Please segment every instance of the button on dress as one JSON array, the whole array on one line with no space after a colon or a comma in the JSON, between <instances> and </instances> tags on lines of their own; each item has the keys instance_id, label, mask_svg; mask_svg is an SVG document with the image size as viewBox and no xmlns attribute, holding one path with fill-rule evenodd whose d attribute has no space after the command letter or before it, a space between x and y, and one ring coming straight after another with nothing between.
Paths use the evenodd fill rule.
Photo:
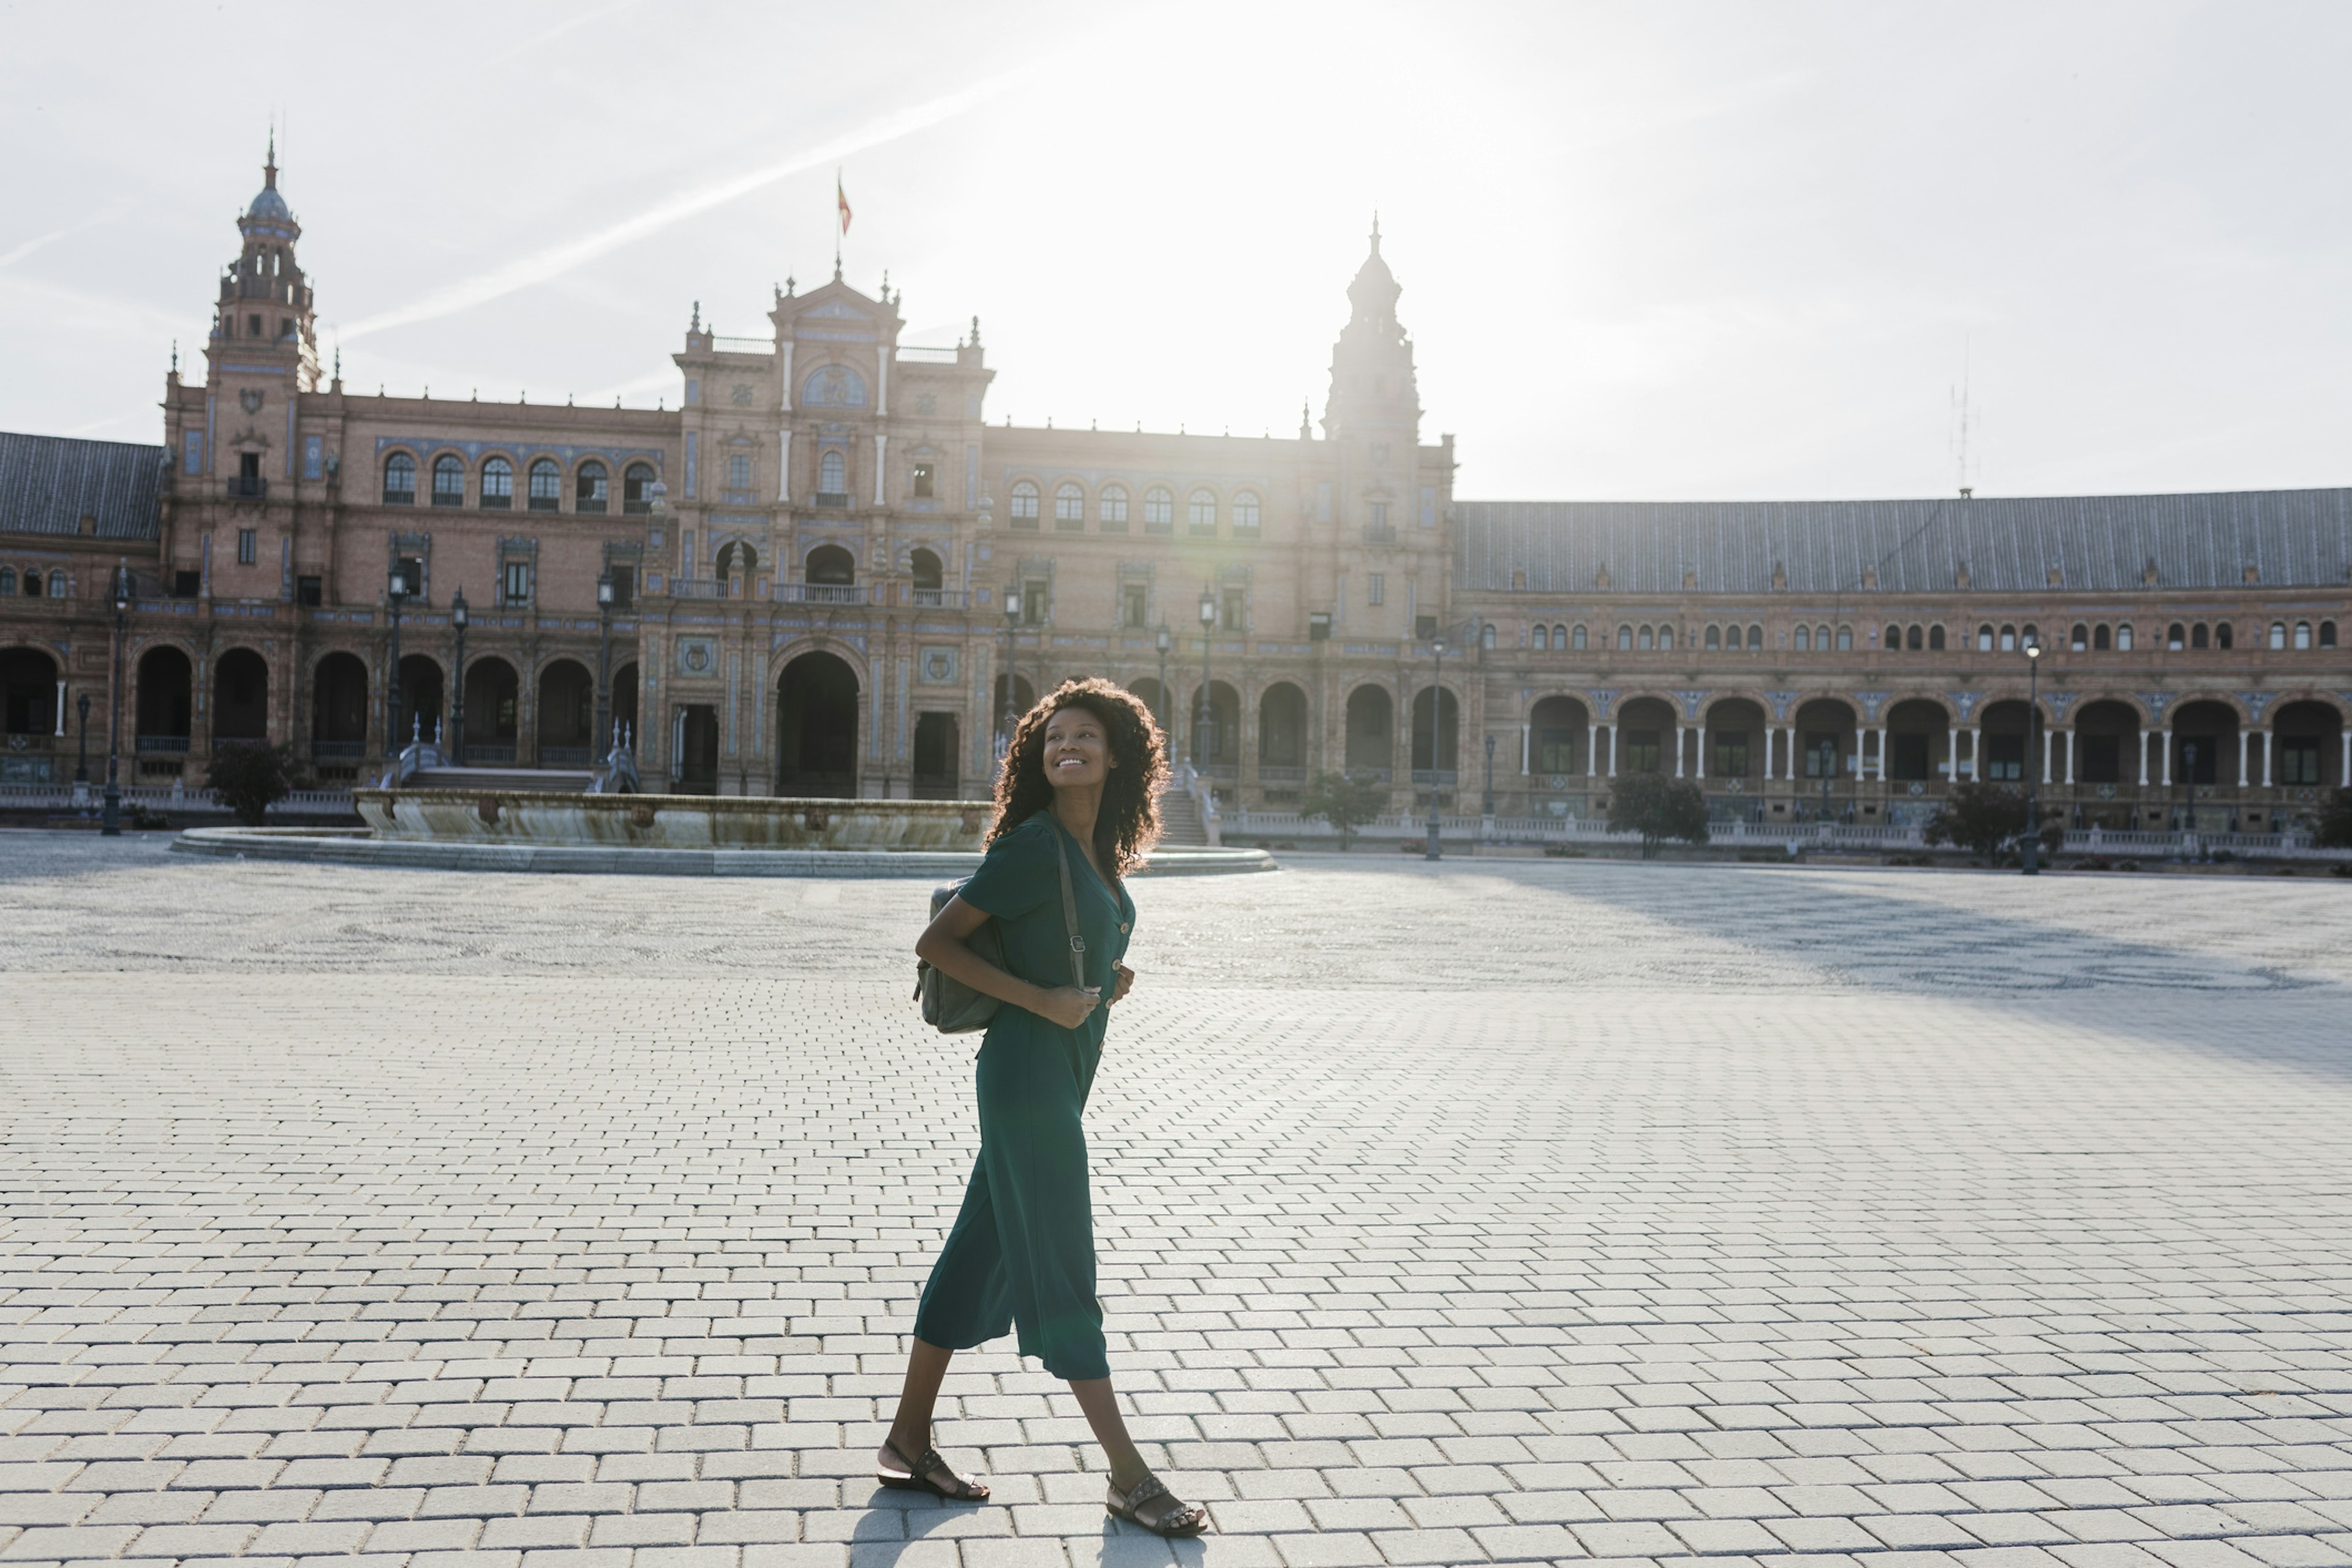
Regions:
<instances>
[{"instance_id":1,"label":"button on dress","mask_svg":"<svg viewBox=\"0 0 2352 1568\"><path fill-rule=\"evenodd\" d=\"M1017 1330L1019 1352L1066 1380L1108 1376L1097 1289L1088 1173L1082 1116L1101 1053L1109 1009L1099 1006L1074 1031L1005 1002L988 1026L975 1068L982 1146L959 1214L924 1289L913 1331L926 1342L963 1350ZM1048 990L1072 984L1056 860L1056 843L1066 850L1084 952L1085 982L1108 998L1136 913L1123 888L1114 891L1093 871L1076 840L1042 809L996 842L959 896L999 923L1011 973Z\"/></svg>"}]
</instances>

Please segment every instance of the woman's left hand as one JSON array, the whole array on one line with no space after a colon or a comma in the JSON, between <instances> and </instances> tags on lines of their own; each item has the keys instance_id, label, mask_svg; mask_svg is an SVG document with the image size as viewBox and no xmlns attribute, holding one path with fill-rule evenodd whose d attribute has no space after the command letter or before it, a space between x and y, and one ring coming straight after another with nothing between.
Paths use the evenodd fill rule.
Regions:
<instances>
[{"instance_id":1,"label":"woman's left hand","mask_svg":"<svg viewBox=\"0 0 2352 1568\"><path fill-rule=\"evenodd\" d=\"M1114 1004L1123 999L1131 988L1135 979L1135 973L1122 963L1115 961L1113 966L1116 977L1116 984L1109 1001Z\"/></svg>"}]
</instances>

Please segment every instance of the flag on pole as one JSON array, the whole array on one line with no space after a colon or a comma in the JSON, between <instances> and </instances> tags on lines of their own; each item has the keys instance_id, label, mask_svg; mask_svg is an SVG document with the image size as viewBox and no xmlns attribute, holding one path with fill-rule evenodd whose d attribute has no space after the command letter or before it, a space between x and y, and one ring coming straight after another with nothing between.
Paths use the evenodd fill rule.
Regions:
<instances>
[{"instance_id":1,"label":"flag on pole","mask_svg":"<svg viewBox=\"0 0 2352 1568\"><path fill-rule=\"evenodd\" d=\"M840 171L836 171L836 200L841 234L845 236L851 226L852 211L841 182Z\"/></svg>"}]
</instances>

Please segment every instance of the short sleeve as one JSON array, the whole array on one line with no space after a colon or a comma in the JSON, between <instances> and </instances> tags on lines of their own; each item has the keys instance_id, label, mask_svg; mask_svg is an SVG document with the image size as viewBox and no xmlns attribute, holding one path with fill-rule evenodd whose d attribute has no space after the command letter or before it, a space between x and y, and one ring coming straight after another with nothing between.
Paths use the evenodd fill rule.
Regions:
<instances>
[{"instance_id":1,"label":"short sleeve","mask_svg":"<svg viewBox=\"0 0 2352 1568\"><path fill-rule=\"evenodd\" d=\"M980 868L960 890L959 896L965 903L1001 921L1019 921L1043 905L1055 892L1053 827L1041 817L1034 817L1000 839L986 854Z\"/></svg>"}]
</instances>

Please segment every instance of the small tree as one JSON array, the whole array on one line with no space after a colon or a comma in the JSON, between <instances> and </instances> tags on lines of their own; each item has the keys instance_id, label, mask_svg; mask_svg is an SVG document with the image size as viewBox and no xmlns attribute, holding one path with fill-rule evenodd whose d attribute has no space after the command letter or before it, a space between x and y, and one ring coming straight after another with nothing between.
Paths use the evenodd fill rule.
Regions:
<instances>
[{"instance_id":1,"label":"small tree","mask_svg":"<svg viewBox=\"0 0 2352 1568\"><path fill-rule=\"evenodd\" d=\"M2318 847L2352 848L2352 788L2337 788L2313 816L2313 844Z\"/></svg>"},{"instance_id":2,"label":"small tree","mask_svg":"<svg viewBox=\"0 0 2352 1568\"><path fill-rule=\"evenodd\" d=\"M1696 844L1706 844L1709 835L1704 795L1694 782L1671 780L1654 773L1637 773L1618 780L1612 788L1606 824L1612 833L1631 832L1641 834L1644 859L1653 858L1658 842L1670 837Z\"/></svg>"},{"instance_id":3,"label":"small tree","mask_svg":"<svg viewBox=\"0 0 2352 1568\"><path fill-rule=\"evenodd\" d=\"M291 745L272 745L265 742L235 742L220 744L215 750L207 771L207 784L245 826L261 826L268 806L289 794L294 784L295 766Z\"/></svg>"},{"instance_id":4,"label":"small tree","mask_svg":"<svg viewBox=\"0 0 2352 1568\"><path fill-rule=\"evenodd\" d=\"M2026 801L2022 792L1999 785L1965 783L1956 786L1923 827L1922 836L1927 845L1956 844L1986 860L1997 859L2004 845L2025 831L2028 820Z\"/></svg>"},{"instance_id":5,"label":"small tree","mask_svg":"<svg viewBox=\"0 0 2352 1568\"><path fill-rule=\"evenodd\" d=\"M1368 775L1349 775L1326 772L1318 773L1305 793L1301 805L1302 816L1326 820L1340 835L1343 852L1349 847L1355 828L1378 819L1388 805L1388 788Z\"/></svg>"}]
</instances>

